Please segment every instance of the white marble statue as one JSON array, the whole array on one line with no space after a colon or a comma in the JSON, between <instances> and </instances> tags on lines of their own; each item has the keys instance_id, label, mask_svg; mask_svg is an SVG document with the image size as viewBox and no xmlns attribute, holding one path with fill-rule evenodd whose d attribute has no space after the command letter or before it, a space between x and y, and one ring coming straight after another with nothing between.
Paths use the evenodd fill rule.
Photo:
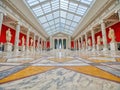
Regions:
<instances>
[{"instance_id":1,"label":"white marble statue","mask_svg":"<svg viewBox=\"0 0 120 90\"><path fill-rule=\"evenodd\" d=\"M26 45L25 44L25 39L23 35L22 40L22 46Z\"/></svg>"},{"instance_id":2,"label":"white marble statue","mask_svg":"<svg viewBox=\"0 0 120 90\"><path fill-rule=\"evenodd\" d=\"M11 32L9 27L8 30L6 32L6 41L8 42L12 41L11 40L12 35Z\"/></svg>"},{"instance_id":3,"label":"white marble statue","mask_svg":"<svg viewBox=\"0 0 120 90\"><path fill-rule=\"evenodd\" d=\"M88 46L91 46L91 41L89 37L88 42Z\"/></svg>"},{"instance_id":4,"label":"white marble statue","mask_svg":"<svg viewBox=\"0 0 120 90\"><path fill-rule=\"evenodd\" d=\"M111 40L111 42L115 42L115 34L113 29L111 28L109 28L109 31L108 36Z\"/></svg>"},{"instance_id":5,"label":"white marble statue","mask_svg":"<svg viewBox=\"0 0 120 90\"><path fill-rule=\"evenodd\" d=\"M97 45L101 45L101 37L99 36L97 36Z\"/></svg>"},{"instance_id":6,"label":"white marble statue","mask_svg":"<svg viewBox=\"0 0 120 90\"><path fill-rule=\"evenodd\" d=\"M34 45L33 44L33 39L31 38L30 42L30 46Z\"/></svg>"}]
</instances>

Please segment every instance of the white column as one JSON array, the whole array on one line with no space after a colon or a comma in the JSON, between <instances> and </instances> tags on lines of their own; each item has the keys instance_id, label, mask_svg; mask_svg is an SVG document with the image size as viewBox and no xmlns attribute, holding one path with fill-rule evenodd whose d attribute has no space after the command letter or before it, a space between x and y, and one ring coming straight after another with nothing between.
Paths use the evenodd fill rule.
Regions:
<instances>
[{"instance_id":1,"label":"white column","mask_svg":"<svg viewBox=\"0 0 120 90\"><path fill-rule=\"evenodd\" d=\"M59 39L57 39L57 50L59 46Z\"/></svg>"},{"instance_id":2,"label":"white column","mask_svg":"<svg viewBox=\"0 0 120 90\"><path fill-rule=\"evenodd\" d=\"M87 34L86 32L85 37L86 47L86 51L88 48L88 43Z\"/></svg>"},{"instance_id":3,"label":"white column","mask_svg":"<svg viewBox=\"0 0 120 90\"><path fill-rule=\"evenodd\" d=\"M19 42L19 38L20 30L20 24L21 23L17 22L16 28L15 41L14 52L20 51L19 50L19 45L18 47Z\"/></svg>"},{"instance_id":4,"label":"white column","mask_svg":"<svg viewBox=\"0 0 120 90\"><path fill-rule=\"evenodd\" d=\"M55 45L55 40L56 39L52 38L53 43L52 41L53 46L52 44L53 49L55 49L54 43Z\"/></svg>"},{"instance_id":5,"label":"white column","mask_svg":"<svg viewBox=\"0 0 120 90\"><path fill-rule=\"evenodd\" d=\"M103 20L101 23L102 36L103 42L104 47L103 48L104 51L108 50L107 45L107 44L106 31L105 24Z\"/></svg>"},{"instance_id":6,"label":"white column","mask_svg":"<svg viewBox=\"0 0 120 90\"><path fill-rule=\"evenodd\" d=\"M83 36L81 36L81 48L83 51Z\"/></svg>"},{"instance_id":7,"label":"white column","mask_svg":"<svg viewBox=\"0 0 120 90\"><path fill-rule=\"evenodd\" d=\"M37 46L38 44L37 48L37 51L39 51L40 47L40 37L38 35L38 39Z\"/></svg>"},{"instance_id":8,"label":"white column","mask_svg":"<svg viewBox=\"0 0 120 90\"><path fill-rule=\"evenodd\" d=\"M62 41L62 47L61 45L62 49L64 49L63 40L65 39L61 39Z\"/></svg>"},{"instance_id":9,"label":"white column","mask_svg":"<svg viewBox=\"0 0 120 90\"><path fill-rule=\"evenodd\" d=\"M26 50L28 53L29 49L29 41L30 29L28 29L27 34L26 45Z\"/></svg>"},{"instance_id":10,"label":"white column","mask_svg":"<svg viewBox=\"0 0 120 90\"><path fill-rule=\"evenodd\" d=\"M50 38L50 49L54 48L53 47L53 45L51 44L53 44L52 40L53 42L52 37L51 35Z\"/></svg>"},{"instance_id":11,"label":"white column","mask_svg":"<svg viewBox=\"0 0 120 90\"><path fill-rule=\"evenodd\" d=\"M34 33L34 38L33 42L34 40L33 47L33 51L35 51L36 41L36 35Z\"/></svg>"},{"instance_id":12,"label":"white column","mask_svg":"<svg viewBox=\"0 0 120 90\"><path fill-rule=\"evenodd\" d=\"M68 45L70 46L68 46L70 50L71 48L71 37L69 35L68 40L69 40Z\"/></svg>"},{"instance_id":13,"label":"white column","mask_svg":"<svg viewBox=\"0 0 120 90\"><path fill-rule=\"evenodd\" d=\"M92 51L95 51L95 34L94 30L91 30L92 40Z\"/></svg>"},{"instance_id":14,"label":"white column","mask_svg":"<svg viewBox=\"0 0 120 90\"><path fill-rule=\"evenodd\" d=\"M78 50L80 50L80 42L78 37Z\"/></svg>"},{"instance_id":15,"label":"white column","mask_svg":"<svg viewBox=\"0 0 120 90\"><path fill-rule=\"evenodd\" d=\"M119 22L120 20L120 9L118 12Z\"/></svg>"},{"instance_id":16,"label":"white column","mask_svg":"<svg viewBox=\"0 0 120 90\"><path fill-rule=\"evenodd\" d=\"M3 14L4 16L3 12L0 12L0 37L1 35L1 29L3 21Z\"/></svg>"}]
</instances>

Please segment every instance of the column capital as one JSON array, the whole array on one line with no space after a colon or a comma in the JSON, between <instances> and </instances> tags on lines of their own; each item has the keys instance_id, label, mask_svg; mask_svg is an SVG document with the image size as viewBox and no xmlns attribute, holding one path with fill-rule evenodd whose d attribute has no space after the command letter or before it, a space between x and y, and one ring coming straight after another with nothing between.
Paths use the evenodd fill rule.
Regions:
<instances>
[{"instance_id":1,"label":"column capital","mask_svg":"<svg viewBox=\"0 0 120 90\"><path fill-rule=\"evenodd\" d=\"M16 25L22 25L20 21L16 21L16 23L15 21Z\"/></svg>"},{"instance_id":2,"label":"column capital","mask_svg":"<svg viewBox=\"0 0 120 90\"><path fill-rule=\"evenodd\" d=\"M102 19L103 20L100 20L99 24L105 23L106 22Z\"/></svg>"}]
</instances>

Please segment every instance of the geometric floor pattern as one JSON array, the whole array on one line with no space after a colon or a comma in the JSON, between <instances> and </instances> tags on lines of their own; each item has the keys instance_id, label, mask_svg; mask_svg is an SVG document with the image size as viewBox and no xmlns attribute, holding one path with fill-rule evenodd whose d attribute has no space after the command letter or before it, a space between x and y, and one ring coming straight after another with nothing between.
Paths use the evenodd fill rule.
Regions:
<instances>
[{"instance_id":1,"label":"geometric floor pattern","mask_svg":"<svg viewBox=\"0 0 120 90\"><path fill-rule=\"evenodd\" d=\"M77 54L75 55L70 55L70 54L66 57L62 57L56 58L56 56L52 55L49 56L50 51L49 53L47 53L33 61L25 63L9 63L0 63L0 90L68 90L66 89L73 90L120 90L120 62L114 62L103 60L94 61L80 57L81 56Z\"/></svg>"}]
</instances>

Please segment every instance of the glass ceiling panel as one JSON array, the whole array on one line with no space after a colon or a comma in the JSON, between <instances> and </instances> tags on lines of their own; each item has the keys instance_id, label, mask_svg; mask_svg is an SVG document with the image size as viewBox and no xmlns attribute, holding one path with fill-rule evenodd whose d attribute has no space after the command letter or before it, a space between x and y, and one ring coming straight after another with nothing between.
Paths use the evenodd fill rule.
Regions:
<instances>
[{"instance_id":1,"label":"glass ceiling panel","mask_svg":"<svg viewBox=\"0 0 120 90\"><path fill-rule=\"evenodd\" d=\"M67 34L72 35L79 23L90 7L94 1L95 0L25 0L26 2L36 18L39 22L40 24L43 28L48 34L48 35L52 35L58 32L62 32Z\"/></svg>"}]
</instances>

